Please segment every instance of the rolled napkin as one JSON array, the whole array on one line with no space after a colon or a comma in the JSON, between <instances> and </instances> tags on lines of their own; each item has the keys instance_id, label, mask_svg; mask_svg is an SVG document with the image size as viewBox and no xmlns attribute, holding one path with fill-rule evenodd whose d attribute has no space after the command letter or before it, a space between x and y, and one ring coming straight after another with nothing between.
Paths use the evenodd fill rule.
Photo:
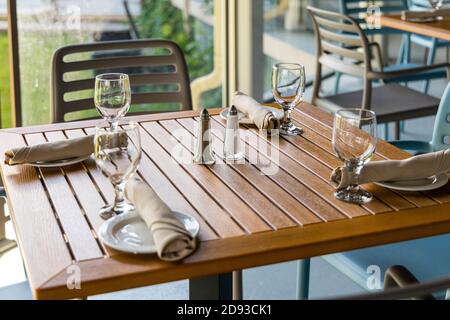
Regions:
<instances>
[{"instance_id":1,"label":"rolled napkin","mask_svg":"<svg viewBox=\"0 0 450 320\"><path fill-rule=\"evenodd\" d=\"M24 164L36 162L53 161L68 159L78 157L86 157L95 152L94 135L88 135L83 137L52 142L17 148L5 151L5 164L12 165ZM111 147L118 146L125 147L128 143L128 138L126 134L120 133L121 134L113 133L112 134L104 137L110 137L110 142L108 142Z\"/></svg>"},{"instance_id":2,"label":"rolled napkin","mask_svg":"<svg viewBox=\"0 0 450 320\"><path fill-rule=\"evenodd\" d=\"M450 148L436 152L419 155L403 160L394 160L372 161L366 164L362 169L358 179L358 184L363 184L372 182L393 181L402 181L423 179L440 174L450 172ZM350 174L347 168L343 166L335 169L332 174L330 179L332 184L338 189L344 188L348 186L350 182Z\"/></svg>"},{"instance_id":3,"label":"rolled napkin","mask_svg":"<svg viewBox=\"0 0 450 320\"><path fill-rule=\"evenodd\" d=\"M440 10L430 11L402 11L401 16L402 20L419 19L423 19L439 17L446 17L450 16L450 9L438 9Z\"/></svg>"},{"instance_id":4,"label":"rolled napkin","mask_svg":"<svg viewBox=\"0 0 450 320\"><path fill-rule=\"evenodd\" d=\"M275 114L274 114L273 110L258 103L257 101L243 93L237 91L233 99L233 103L238 110L243 113L260 129L269 130L278 129L280 126L280 122L282 119L281 112L279 117Z\"/></svg>"},{"instance_id":5,"label":"rolled napkin","mask_svg":"<svg viewBox=\"0 0 450 320\"><path fill-rule=\"evenodd\" d=\"M170 208L165 204L148 184L140 180L132 179L127 184L125 190L125 195L135 206L138 212L149 228L153 236L158 255L161 260L170 261L175 261L183 259L193 253L196 248L196 239L187 231L183 225L173 214Z\"/></svg>"},{"instance_id":6,"label":"rolled napkin","mask_svg":"<svg viewBox=\"0 0 450 320\"><path fill-rule=\"evenodd\" d=\"M5 163L11 165L24 164L39 161L53 161L66 159L84 156L88 156L94 152L94 135L90 135L78 138L59 141L12 149L5 152Z\"/></svg>"}]
</instances>

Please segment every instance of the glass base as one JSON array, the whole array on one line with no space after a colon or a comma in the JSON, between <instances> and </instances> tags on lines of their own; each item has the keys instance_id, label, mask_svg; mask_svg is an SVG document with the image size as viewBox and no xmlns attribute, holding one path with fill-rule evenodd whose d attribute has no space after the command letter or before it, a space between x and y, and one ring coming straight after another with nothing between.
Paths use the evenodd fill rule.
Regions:
<instances>
[{"instance_id":1,"label":"glass base","mask_svg":"<svg viewBox=\"0 0 450 320\"><path fill-rule=\"evenodd\" d=\"M296 127L294 124L290 123L288 124L282 124L280 127L279 133L282 135L290 136L294 136L299 135L303 133L303 129Z\"/></svg>"},{"instance_id":2,"label":"glass base","mask_svg":"<svg viewBox=\"0 0 450 320\"><path fill-rule=\"evenodd\" d=\"M101 208L99 212L100 217L104 219L105 220L107 220L117 215L119 215L134 210L135 208L132 204L125 202L123 202L116 205L107 205Z\"/></svg>"},{"instance_id":3,"label":"glass base","mask_svg":"<svg viewBox=\"0 0 450 320\"><path fill-rule=\"evenodd\" d=\"M244 154L241 152L240 152L236 154L224 154L223 159L226 161L239 161L243 159L244 159Z\"/></svg>"},{"instance_id":4,"label":"glass base","mask_svg":"<svg viewBox=\"0 0 450 320\"><path fill-rule=\"evenodd\" d=\"M371 201L373 197L371 193L361 189L357 188L358 189L348 188L344 188L338 190L334 193L335 197L340 200L352 203L360 204L364 204L369 202Z\"/></svg>"}]
</instances>

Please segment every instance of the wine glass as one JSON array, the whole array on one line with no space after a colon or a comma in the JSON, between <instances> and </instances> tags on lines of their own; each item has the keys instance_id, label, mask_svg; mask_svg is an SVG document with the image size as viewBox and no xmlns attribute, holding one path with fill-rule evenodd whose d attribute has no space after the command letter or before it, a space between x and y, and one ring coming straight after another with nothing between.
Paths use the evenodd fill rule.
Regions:
<instances>
[{"instance_id":1,"label":"wine glass","mask_svg":"<svg viewBox=\"0 0 450 320\"><path fill-rule=\"evenodd\" d=\"M139 128L137 122L128 122L122 127L117 127L114 131L105 123L97 125L94 141L95 149L94 153L97 166L110 180L115 189L115 199L113 204L107 205L100 210L100 216L104 219L108 219L116 215L124 213L134 209L133 205L127 202L124 197L124 188L127 181L136 173L142 155Z\"/></svg>"},{"instance_id":2,"label":"wine glass","mask_svg":"<svg viewBox=\"0 0 450 320\"><path fill-rule=\"evenodd\" d=\"M117 128L119 120L127 113L130 107L131 99L131 92L130 83L128 75L121 73L106 73L95 76L95 85L94 102L97 110L104 119L109 122L112 130L118 129Z\"/></svg>"},{"instance_id":3,"label":"wine glass","mask_svg":"<svg viewBox=\"0 0 450 320\"><path fill-rule=\"evenodd\" d=\"M375 113L373 111L361 109L343 109L336 112L334 119L333 134L332 141L334 150L338 156L344 163L347 168L350 175L350 183L348 187L339 189L334 193L337 199L353 203L363 204L369 202L372 198L372 194L359 188L358 181L358 177L364 164L368 162L375 150L377 141L376 134L376 127L377 125Z\"/></svg>"},{"instance_id":4,"label":"wine glass","mask_svg":"<svg viewBox=\"0 0 450 320\"><path fill-rule=\"evenodd\" d=\"M428 0L430 4L434 11L439 10L443 5L443 0Z\"/></svg>"},{"instance_id":5,"label":"wine glass","mask_svg":"<svg viewBox=\"0 0 450 320\"><path fill-rule=\"evenodd\" d=\"M280 63L273 66L272 75L272 88L274 97L276 101L284 110L284 117L280 127L280 134L289 136L301 134L304 131L294 125L291 120L291 112L297 105L303 101L303 99L305 88L305 70L304 65L292 63Z\"/></svg>"}]
</instances>

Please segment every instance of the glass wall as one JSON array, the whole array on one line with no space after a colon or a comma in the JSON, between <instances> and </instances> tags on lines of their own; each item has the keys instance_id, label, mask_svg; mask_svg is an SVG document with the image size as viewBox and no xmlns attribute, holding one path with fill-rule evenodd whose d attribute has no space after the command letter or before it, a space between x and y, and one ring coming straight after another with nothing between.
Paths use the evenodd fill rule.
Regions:
<instances>
[{"instance_id":1,"label":"glass wall","mask_svg":"<svg viewBox=\"0 0 450 320\"><path fill-rule=\"evenodd\" d=\"M264 31L263 42L265 76L262 84L265 92L264 96L266 100L271 99L270 77L272 65L280 61L301 63L305 65L305 68L308 79L312 79L315 69L315 44L311 21L307 13L306 6L311 5L324 9L338 11L339 5L339 1L320 0L264 0L263 4L264 8L263 27Z\"/></svg>"},{"instance_id":2,"label":"glass wall","mask_svg":"<svg viewBox=\"0 0 450 320\"><path fill-rule=\"evenodd\" d=\"M221 69L214 53L217 48L215 41L215 26L221 27L220 23L216 24L215 14L221 14L216 5L216 0L126 0L131 15L127 15L126 7L123 0L98 1L94 0L18 0L17 5L17 16L23 125L41 124L50 122L50 87L51 61L54 50L64 45L109 40L119 40L139 38L160 38L173 40L180 45L186 57L191 77L194 108L200 105L209 107L221 105ZM73 114L73 118L91 116L92 113ZM84 98L89 97L93 92L82 92ZM90 77L86 73L77 77ZM91 58L84 55L83 60Z\"/></svg>"},{"instance_id":3,"label":"glass wall","mask_svg":"<svg viewBox=\"0 0 450 320\"><path fill-rule=\"evenodd\" d=\"M1 127L3 128L11 126L11 106L10 91L9 70L8 47L7 23L6 0L0 0L0 59L1 63L0 68L0 111Z\"/></svg>"}]
</instances>

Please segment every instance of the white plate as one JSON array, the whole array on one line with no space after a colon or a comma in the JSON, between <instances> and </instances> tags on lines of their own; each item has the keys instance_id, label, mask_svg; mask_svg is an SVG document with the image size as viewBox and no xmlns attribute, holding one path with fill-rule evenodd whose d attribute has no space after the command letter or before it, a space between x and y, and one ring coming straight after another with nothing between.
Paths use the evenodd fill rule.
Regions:
<instances>
[{"instance_id":1,"label":"white plate","mask_svg":"<svg viewBox=\"0 0 450 320\"><path fill-rule=\"evenodd\" d=\"M49 168L54 167L59 167L71 165L82 162L90 158L90 154L89 156L83 156L66 159L51 161L39 161L31 163L26 164L35 167L45 167Z\"/></svg>"},{"instance_id":2,"label":"white plate","mask_svg":"<svg viewBox=\"0 0 450 320\"><path fill-rule=\"evenodd\" d=\"M424 179L413 180L392 182L377 182L376 184L384 187L396 190L407 191L424 191L436 189L441 187L447 184L448 180L449 180L447 174L439 174L441 175L434 176Z\"/></svg>"},{"instance_id":3,"label":"white plate","mask_svg":"<svg viewBox=\"0 0 450 320\"><path fill-rule=\"evenodd\" d=\"M102 224L99 229L99 237L102 242L113 249L123 252L138 254L152 254L157 252L151 232L145 223L140 217L136 211L131 211L131 212L113 217ZM199 223L192 216L177 212L172 212L176 217L186 228L192 235L193 237L197 236L200 228Z\"/></svg>"},{"instance_id":4,"label":"white plate","mask_svg":"<svg viewBox=\"0 0 450 320\"><path fill-rule=\"evenodd\" d=\"M242 124L252 124L253 122L243 113L238 111L238 115L239 123ZM269 107L267 107L267 108L272 110L277 117L281 118L282 116L283 111L280 109ZM222 119L227 120L227 116L228 114L229 108L225 108L225 109L221 111L220 116Z\"/></svg>"}]
</instances>

